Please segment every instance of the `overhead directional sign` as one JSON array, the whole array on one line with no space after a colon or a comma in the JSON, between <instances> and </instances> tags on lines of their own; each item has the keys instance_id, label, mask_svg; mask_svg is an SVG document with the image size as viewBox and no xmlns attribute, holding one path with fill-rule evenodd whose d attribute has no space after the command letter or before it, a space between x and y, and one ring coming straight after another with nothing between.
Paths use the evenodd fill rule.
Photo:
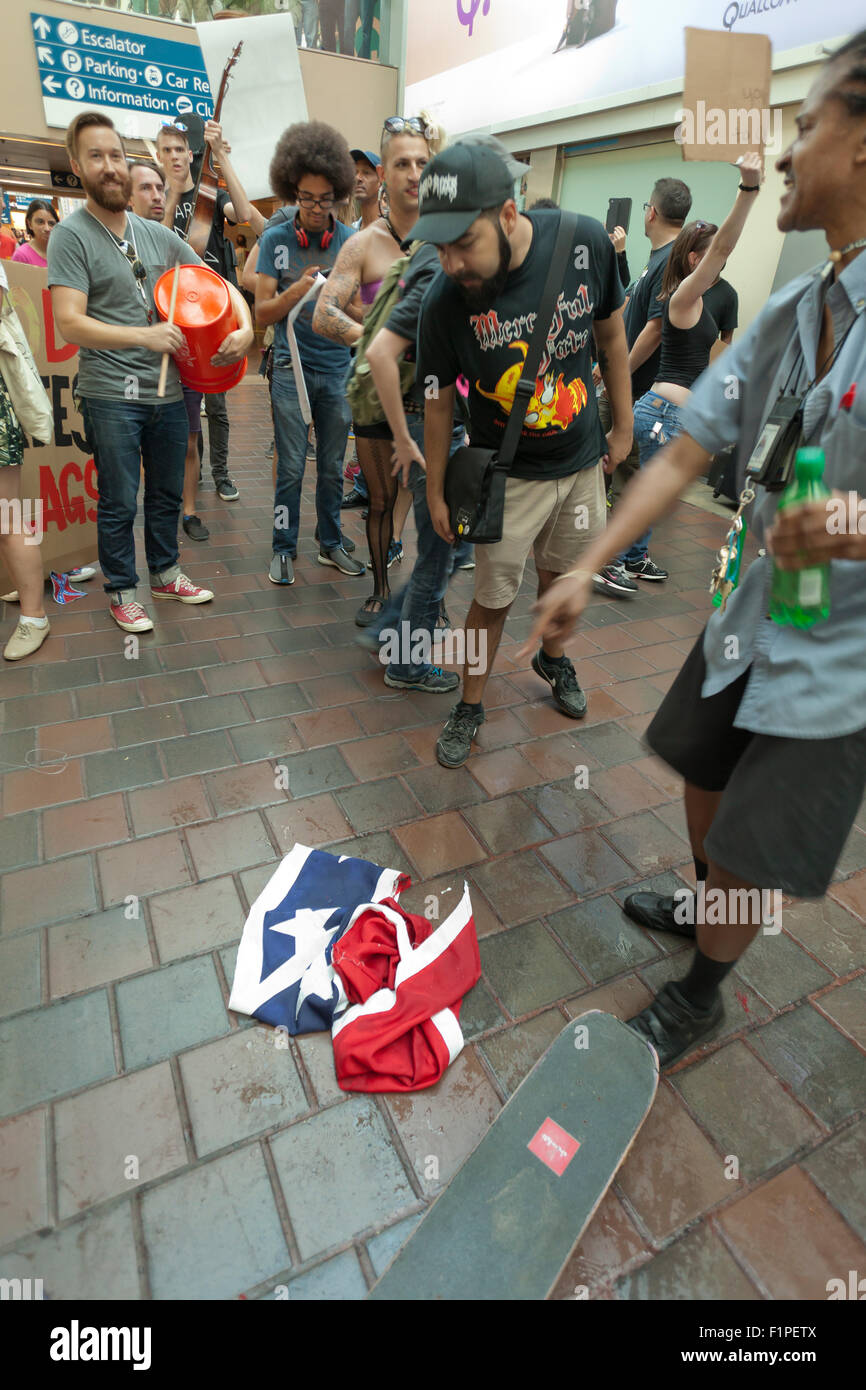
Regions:
<instances>
[{"instance_id":1,"label":"overhead directional sign","mask_svg":"<svg viewBox=\"0 0 866 1390\"><path fill-rule=\"evenodd\" d=\"M47 126L64 128L84 107L107 111L121 135L133 138L154 138L160 126L193 111L205 119L213 114L213 102L200 46L194 43L183 43L112 28L31 12L32 31Z\"/></svg>"}]
</instances>

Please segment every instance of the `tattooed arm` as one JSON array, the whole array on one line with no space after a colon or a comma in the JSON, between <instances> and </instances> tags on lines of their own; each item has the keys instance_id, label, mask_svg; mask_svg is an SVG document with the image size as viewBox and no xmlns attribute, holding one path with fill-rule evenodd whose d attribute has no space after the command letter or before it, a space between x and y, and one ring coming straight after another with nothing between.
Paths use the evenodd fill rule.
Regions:
<instances>
[{"instance_id":1,"label":"tattooed arm","mask_svg":"<svg viewBox=\"0 0 866 1390\"><path fill-rule=\"evenodd\" d=\"M313 317L313 328L315 332L347 346L353 346L362 336L361 324L352 313L358 311L353 304L360 286L365 241L362 233L357 233L346 240L340 251L326 283L320 292Z\"/></svg>"}]
</instances>

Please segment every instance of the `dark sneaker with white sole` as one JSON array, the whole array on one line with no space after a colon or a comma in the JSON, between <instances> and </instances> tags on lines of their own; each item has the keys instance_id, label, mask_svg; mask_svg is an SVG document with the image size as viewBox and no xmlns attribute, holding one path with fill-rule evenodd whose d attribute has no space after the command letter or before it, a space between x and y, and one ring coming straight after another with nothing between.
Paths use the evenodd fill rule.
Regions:
<instances>
[{"instance_id":1,"label":"dark sneaker with white sole","mask_svg":"<svg viewBox=\"0 0 866 1390\"><path fill-rule=\"evenodd\" d=\"M531 664L536 673L551 685L554 701L561 710L572 718L583 718L587 709L587 699L578 682L572 662L567 658L557 663L550 662L541 648L533 657Z\"/></svg>"},{"instance_id":2,"label":"dark sneaker with white sole","mask_svg":"<svg viewBox=\"0 0 866 1390\"><path fill-rule=\"evenodd\" d=\"M460 701L453 709L436 745L436 754L438 762L443 766L454 768L461 766L469 758L472 742L485 718L483 709L476 713L469 709Z\"/></svg>"},{"instance_id":3,"label":"dark sneaker with white sole","mask_svg":"<svg viewBox=\"0 0 866 1390\"><path fill-rule=\"evenodd\" d=\"M290 585L294 583L294 575L292 559L289 555L275 553L272 558L268 575L270 582L279 585Z\"/></svg>"},{"instance_id":4,"label":"dark sneaker with white sole","mask_svg":"<svg viewBox=\"0 0 866 1390\"><path fill-rule=\"evenodd\" d=\"M216 486L217 493L221 500L228 501L237 500L239 497L239 490L229 477L225 477L218 482Z\"/></svg>"},{"instance_id":5,"label":"dark sneaker with white sole","mask_svg":"<svg viewBox=\"0 0 866 1390\"><path fill-rule=\"evenodd\" d=\"M654 582L663 582L669 578L669 573L658 566L647 556L640 562L625 562L625 569L627 574L637 579Z\"/></svg>"},{"instance_id":6,"label":"dark sneaker with white sole","mask_svg":"<svg viewBox=\"0 0 866 1390\"><path fill-rule=\"evenodd\" d=\"M593 576L593 587L596 592L607 596L618 597L634 596L638 591L638 587L634 579L630 578L623 566L618 564L608 564Z\"/></svg>"},{"instance_id":7,"label":"dark sneaker with white sole","mask_svg":"<svg viewBox=\"0 0 866 1390\"><path fill-rule=\"evenodd\" d=\"M206 541L210 535L208 528L203 524L197 515L191 515L182 517L182 526L185 533L190 539L197 541Z\"/></svg>"},{"instance_id":8,"label":"dark sneaker with white sole","mask_svg":"<svg viewBox=\"0 0 866 1390\"><path fill-rule=\"evenodd\" d=\"M622 908L629 918L652 932L664 932L677 934L692 939L696 938L694 895L690 904L685 896L680 900L652 892L637 892L626 897Z\"/></svg>"},{"instance_id":9,"label":"dark sneaker with white sole","mask_svg":"<svg viewBox=\"0 0 866 1390\"><path fill-rule=\"evenodd\" d=\"M343 547L340 546L328 551L320 550L317 558L319 564L336 568L342 573L353 577L357 577L365 574L365 566L353 559Z\"/></svg>"},{"instance_id":10,"label":"dark sneaker with white sole","mask_svg":"<svg viewBox=\"0 0 866 1390\"><path fill-rule=\"evenodd\" d=\"M384 683L388 686L396 689L417 690L428 693L448 693L456 689L461 681L457 672L447 672L439 667L431 667L422 677L414 679L407 679L391 676L387 670L384 676Z\"/></svg>"},{"instance_id":11,"label":"dark sneaker with white sole","mask_svg":"<svg viewBox=\"0 0 866 1390\"><path fill-rule=\"evenodd\" d=\"M681 994L676 982L668 982L661 989L651 1004L628 1022L630 1028L650 1042L657 1052L661 1070L669 1068L715 1034L724 1018L724 1007L720 994L708 1010L698 1010Z\"/></svg>"}]
</instances>

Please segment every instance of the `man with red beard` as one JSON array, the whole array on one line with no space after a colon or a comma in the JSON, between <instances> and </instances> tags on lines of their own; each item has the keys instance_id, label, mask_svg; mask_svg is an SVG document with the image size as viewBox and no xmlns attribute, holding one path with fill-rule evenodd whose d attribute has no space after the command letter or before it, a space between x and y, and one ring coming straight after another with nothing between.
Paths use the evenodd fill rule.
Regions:
<instances>
[{"instance_id":1,"label":"man with red beard","mask_svg":"<svg viewBox=\"0 0 866 1390\"><path fill-rule=\"evenodd\" d=\"M182 493L188 424L176 365L170 356L164 398L157 395L162 355L176 353L184 339L178 328L159 321L154 304L154 285L166 266L202 263L168 228L127 211L132 186L123 145L110 119L100 112L83 112L69 125L66 141L70 162L87 195L85 204L54 230L63 231L47 262L55 323L66 341L80 346L78 390L85 429L96 463L99 493L97 523L98 553L113 618L125 632L149 631L154 624L137 600L133 530L141 465L145 474L145 548L152 596L193 604L208 602L214 594L193 584L178 566L177 529ZM215 365L226 365L242 358L253 337L247 305L238 292L232 302L241 327L227 337L212 360Z\"/></svg>"}]
</instances>

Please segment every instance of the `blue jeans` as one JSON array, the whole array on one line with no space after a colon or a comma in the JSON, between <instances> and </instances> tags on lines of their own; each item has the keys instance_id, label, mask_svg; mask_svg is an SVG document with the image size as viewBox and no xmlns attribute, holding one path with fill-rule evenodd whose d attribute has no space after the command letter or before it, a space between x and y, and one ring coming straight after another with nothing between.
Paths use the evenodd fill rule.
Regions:
<instances>
[{"instance_id":1,"label":"blue jeans","mask_svg":"<svg viewBox=\"0 0 866 1390\"><path fill-rule=\"evenodd\" d=\"M380 633L386 628L395 628L398 633L409 632L414 636L421 632L428 633L432 642L443 598L453 569L454 548L435 533L430 517L426 489L426 474L417 462L412 462L408 485L412 493L417 535L418 556L409 583L399 594L391 595L378 616L373 630ZM387 674L403 680L421 680L432 668L432 663L390 663ZM422 416L408 416L409 433L423 452L424 424ZM463 443L464 431L462 424L452 434L451 453ZM404 622L409 624L408 629L401 627Z\"/></svg>"},{"instance_id":2,"label":"blue jeans","mask_svg":"<svg viewBox=\"0 0 866 1390\"><path fill-rule=\"evenodd\" d=\"M295 21L296 42L300 45L302 34L306 39L306 47L311 48L315 47L318 33L318 7L317 0L302 0L302 11L300 19Z\"/></svg>"},{"instance_id":3,"label":"blue jeans","mask_svg":"<svg viewBox=\"0 0 866 1390\"><path fill-rule=\"evenodd\" d=\"M97 527L98 557L105 579L104 591L132 597L137 583L133 529L141 471L144 466L144 532L145 552L150 574L154 581L168 583L179 573L177 531L182 499L185 459L189 429L187 411L183 401L153 404L132 401L83 398L82 411L86 434L94 456L98 485Z\"/></svg>"},{"instance_id":4,"label":"blue jeans","mask_svg":"<svg viewBox=\"0 0 866 1390\"><path fill-rule=\"evenodd\" d=\"M304 374L316 435L316 509L321 550L328 551L341 546L340 509L342 498L342 472L351 421L350 409L346 395L348 368L344 374L332 374L306 370ZM271 387L271 396L277 455L277 472L273 553L296 557L300 514L301 491L305 468L308 428L302 417L293 370L275 363Z\"/></svg>"},{"instance_id":5,"label":"blue jeans","mask_svg":"<svg viewBox=\"0 0 866 1390\"><path fill-rule=\"evenodd\" d=\"M639 450L639 467L644 468L655 453L681 432L681 408L650 390L634 404L634 437ZM618 562L639 564L647 558L649 541L652 533L651 527L618 557Z\"/></svg>"}]
</instances>

